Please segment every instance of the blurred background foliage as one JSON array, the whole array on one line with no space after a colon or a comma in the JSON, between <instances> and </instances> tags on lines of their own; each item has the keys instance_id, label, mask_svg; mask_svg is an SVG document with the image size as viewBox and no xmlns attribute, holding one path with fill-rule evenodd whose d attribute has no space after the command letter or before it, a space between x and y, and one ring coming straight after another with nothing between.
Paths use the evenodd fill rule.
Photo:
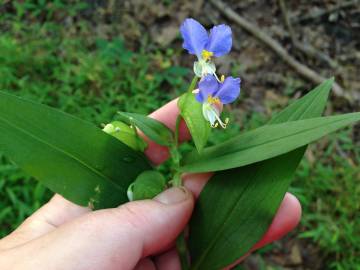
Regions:
<instances>
[{"instance_id":1,"label":"blurred background foliage","mask_svg":"<svg viewBox=\"0 0 360 270\"><path fill-rule=\"evenodd\" d=\"M232 22L226 20L217 9L205 1L166 0L158 1L52 0L2 0L0 7L0 90L5 91L58 108L98 125L111 121L117 110L144 113L149 113L184 91L191 78L193 59L182 50L178 29L182 20L189 16L195 17L207 26L225 22L231 25L234 32L234 51L228 56L218 60L219 73L231 73L242 78L242 98L232 107L231 126L225 131L214 131L210 143L221 141L243 130L256 127L266 122L273 113L314 87L312 83L302 79L265 46ZM303 217L299 228L286 238L271 245L251 256L238 269L360 269L360 131L358 126L327 137L315 145L310 146L298 170L290 191L297 195L303 206ZM326 77L334 75L344 88L360 93L359 73L360 67L360 5L355 5L340 6L344 1L289 1L290 16L297 22L294 27L300 40L311 44L334 59L336 66L330 67L295 50L281 17L278 1L245 0L241 1L226 1L233 9L261 27L266 32L281 43L292 55ZM0 153L0 236L6 235L51 197L51 192L21 171ZM359 100L351 100L333 95L326 113L359 111ZM321 14L312 17L308 14Z\"/></svg>"}]
</instances>

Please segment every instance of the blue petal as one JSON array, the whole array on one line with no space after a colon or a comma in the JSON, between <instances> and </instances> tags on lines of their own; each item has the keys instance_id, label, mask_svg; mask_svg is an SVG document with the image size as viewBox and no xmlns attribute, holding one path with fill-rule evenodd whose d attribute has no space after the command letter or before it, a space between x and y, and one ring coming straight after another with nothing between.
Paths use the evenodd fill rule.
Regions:
<instances>
[{"instance_id":1,"label":"blue petal","mask_svg":"<svg viewBox=\"0 0 360 270\"><path fill-rule=\"evenodd\" d=\"M222 25L215 26L210 30L210 34L209 41L206 45L206 50L214 53L214 56L219 57L224 55L230 52L232 45L232 32L230 27L226 25L222 24Z\"/></svg>"},{"instance_id":2,"label":"blue petal","mask_svg":"<svg viewBox=\"0 0 360 270\"><path fill-rule=\"evenodd\" d=\"M233 102L239 96L240 92L240 82L241 82L240 78L234 78L230 76L226 78L224 82L220 85L220 90L216 93L215 97L217 97L220 99L221 103L226 104Z\"/></svg>"},{"instance_id":3,"label":"blue petal","mask_svg":"<svg viewBox=\"0 0 360 270\"><path fill-rule=\"evenodd\" d=\"M198 102L204 103L207 99L209 95L214 96L218 90L219 88L219 84L215 77L211 75L206 75L199 83L199 93L196 94L196 98Z\"/></svg>"},{"instance_id":4,"label":"blue petal","mask_svg":"<svg viewBox=\"0 0 360 270\"><path fill-rule=\"evenodd\" d=\"M191 54L197 55L199 58L201 55L201 53L205 47L205 46L208 42L209 39L208 34L206 30L200 23L195 20L191 18L189 18L184 21L180 28L180 31L184 41L183 44L183 48L185 49Z\"/></svg>"}]
</instances>

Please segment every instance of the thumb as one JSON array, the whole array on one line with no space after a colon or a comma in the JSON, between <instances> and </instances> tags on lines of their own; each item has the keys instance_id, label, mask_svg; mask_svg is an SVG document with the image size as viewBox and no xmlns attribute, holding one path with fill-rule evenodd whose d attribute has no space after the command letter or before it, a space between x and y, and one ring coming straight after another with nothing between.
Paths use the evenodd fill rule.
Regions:
<instances>
[{"instance_id":1,"label":"thumb","mask_svg":"<svg viewBox=\"0 0 360 270\"><path fill-rule=\"evenodd\" d=\"M194 204L193 195L184 188L173 188L166 190L152 200L147 200L131 202L114 209L101 210L89 213L61 226L56 230L21 247L22 252L26 257L30 256L32 265L26 269L34 269L31 267L39 265L45 269L54 269L60 265L64 269L102 269L106 270L121 269L133 269L141 258L157 253L170 245L186 225L191 215Z\"/></svg>"}]
</instances>

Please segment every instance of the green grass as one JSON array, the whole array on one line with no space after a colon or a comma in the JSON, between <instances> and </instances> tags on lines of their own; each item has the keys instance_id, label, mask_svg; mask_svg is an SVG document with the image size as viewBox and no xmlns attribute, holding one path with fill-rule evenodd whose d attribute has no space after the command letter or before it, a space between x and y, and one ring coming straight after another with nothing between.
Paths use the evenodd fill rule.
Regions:
<instances>
[{"instance_id":1,"label":"green grass","mask_svg":"<svg viewBox=\"0 0 360 270\"><path fill-rule=\"evenodd\" d=\"M111 38L105 38L93 30L93 22L85 16L80 16L88 6L78 1L74 1L67 5L65 1L35 1L25 0L21 5L19 0L6 5L10 11L0 15L0 90L5 91L58 108L99 125L111 121L116 111L148 113L185 90L191 70L176 66L168 59L174 59L174 50L160 50L143 40L142 45L135 49L129 50L121 37L114 31ZM358 215L360 192L360 145L352 140L352 130L345 130L310 147L310 154L303 160L290 190L301 199L304 211L299 235L312 241L319 247L326 258L326 269L356 269L360 264L360 220ZM51 197L51 192L23 173L5 157L0 152L0 237L5 235L18 226L22 221ZM233 120L226 132L218 131L211 136L211 143L222 141L243 129L255 127L265 122L268 116L256 113L249 112ZM74 23L68 25L63 23L70 18ZM292 95L293 92L287 89L287 94Z\"/></svg>"},{"instance_id":2,"label":"green grass","mask_svg":"<svg viewBox=\"0 0 360 270\"><path fill-rule=\"evenodd\" d=\"M310 239L318 245L321 249L326 258L328 269L357 269L360 265L360 220L359 216L360 202L360 144L354 144L351 139L352 133L351 128L332 135L325 139L320 144L322 148L311 146L309 153L314 154L313 158L303 159L291 189L291 191L297 195L301 202L304 210L301 227L302 231L300 237L306 238Z\"/></svg>"}]
</instances>

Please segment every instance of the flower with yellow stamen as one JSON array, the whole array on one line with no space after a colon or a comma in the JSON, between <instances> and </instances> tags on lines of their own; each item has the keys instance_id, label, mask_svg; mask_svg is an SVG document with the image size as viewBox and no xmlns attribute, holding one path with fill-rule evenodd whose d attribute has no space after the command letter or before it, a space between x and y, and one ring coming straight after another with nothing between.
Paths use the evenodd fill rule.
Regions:
<instances>
[{"instance_id":1,"label":"flower with yellow stamen","mask_svg":"<svg viewBox=\"0 0 360 270\"><path fill-rule=\"evenodd\" d=\"M213 52L210 52L206 50L203 50L201 54L203 59L206 61L212 60L211 59L212 55L213 57Z\"/></svg>"},{"instance_id":2,"label":"flower with yellow stamen","mask_svg":"<svg viewBox=\"0 0 360 270\"><path fill-rule=\"evenodd\" d=\"M209 74L215 74L216 69L215 65L212 61L212 57L219 57L225 55L230 52L232 45L232 33L230 27L226 25L218 25L211 28L210 33L198 22L196 20L189 18L184 21L180 29L180 31L184 41L183 46L189 53L197 56L198 61L194 62L194 71L197 77L203 77Z\"/></svg>"},{"instance_id":3,"label":"flower with yellow stamen","mask_svg":"<svg viewBox=\"0 0 360 270\"><path fill-rule=\"evenodd\" d=\"M222 111L224 104L228 104L234 101L239 96L240 92L240 79L238 78L228 77L222 76L220 81L213 76L207 74L199 83L199 89L196 95L196 101L203 103L202 109L204 118L210 122L211 127L215 128L220 125L220 126L225 129L230 119L226 118L224 122L221 120L220 115Z\"/></svg>"}]
</instances>

